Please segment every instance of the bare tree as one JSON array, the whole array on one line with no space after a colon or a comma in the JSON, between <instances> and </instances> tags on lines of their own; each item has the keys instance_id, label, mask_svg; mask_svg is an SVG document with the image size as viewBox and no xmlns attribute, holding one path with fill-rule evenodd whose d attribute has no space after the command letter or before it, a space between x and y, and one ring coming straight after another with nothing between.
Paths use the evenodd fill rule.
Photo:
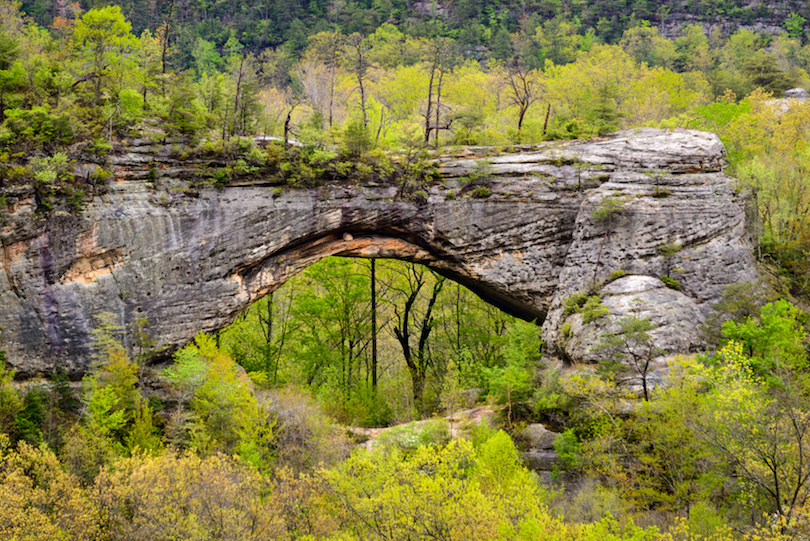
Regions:
<instances>
[{"instance_id":1,"label":"bare tree","mask_svg":"<svg viewBox=\"0 0 810 541\"><path fill-rule=\"evenodd\" d=\"M444 284L444 278L418 265L408 265L403 277L404 281L403 286L390 288L399 293L405 299L402 305L395 303L394 308L396 321L393 330L395 336L401 347L404 359L411 375L413 396L416 407L425 415L424 392L429 367L434 367L434 361L429 346L430 335L436 324L434 313L435 304ZM430 294L424 307L420 308L419 298L422 291L429 283L431 275L434 279Z\"/></svg>"},{"instance_id":2,"label":"bare tree","mask_svg":"<svg viewBox=\"0 0 810 541\"><path fill-rule=\"evenodd\" d=\"M531 105L538 99L538 91L536 81L530 71L522 60L518 57L514 57L507 65L508 85L510 90L509 101L518 108L517 131L518 129L517 142L521 143L521 132L526 113Z\"/></svg>"},{"instance_id":3,"label":"bare tree","mask_svg":"<svg viewBox=\"0 0 810 541\"><path fill-rule=\"evenodd\" d=\"M336 94L335 84L337 71L340 65L340 60L345 42L345 36L338 32L321 32L310 38L311 44L308 52L311 51L312 59L318 62L324 66L326 70L325 74L328 86L328 98L326 107L327 119L329 128L332 129L333 125L334 109Z\"/></svg>"},{"instance_id":4,"label":"bare tree","mask_svg":"<svg viewBox=\"0 0 810 541\"><path fill-rule=\"evenodd\" d=\"M368 71L371 66L370 60L368 54L370 47L368 40L358 33L352 33L346 40L346 46L343 51L343 58L346 65L357 81L357 86L360 96L360 102L364 128L368 130L368 121L366 87Z\"/></svg>"},{"instance_id":5,"label":"bare tree","mask_svg":"<svg viewBox=\"0 0 810 541\"><path fill-rule=\"evenodd\" d=\"M328 67L309 57L305 57L296 66L295 71L297 78L301 85L304 98L321 122L325 117L328 111L331 117L330 99L332 90L330 82L330 73Z\"/></svg>"},{"instance_id":6,"label":"bare tree","mask_svg":"<svg viewBox=\"0 0 810 541\"><path fill-rule=\"evenodd\" d=\"M427 50L427 55L429 75L428 96L424 117L425 121L424 142L425 146L429 145L431 133L434 133L434 144L438 147L438 134L440 130L450 129L452 118L445 120L445 124L441 125L442 115L442 96L444 77L452 68L453 60L453 53L451 43L445 38L438 38L431 41Z\"/></svg>"}]
</instances>

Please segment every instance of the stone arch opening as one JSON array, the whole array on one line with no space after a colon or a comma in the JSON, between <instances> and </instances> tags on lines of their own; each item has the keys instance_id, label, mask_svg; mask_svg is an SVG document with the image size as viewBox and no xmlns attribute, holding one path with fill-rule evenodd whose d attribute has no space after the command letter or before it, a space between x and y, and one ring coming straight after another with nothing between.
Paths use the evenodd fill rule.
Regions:
<instances>
[{"instance_id":1,"label":"stone arch opening","mask_svg":"<svg viewBox=\"0 0 810 541\"><path fill-rule=\"evenodd\" d=\"M526 320L541 323L546 314L536 307L523 302L468 276L459 263L407 236L388 232L350 231L338 231L296 243L239 272L251 304L280 286L307 267L327 257L394 259L423 265L469 289L482 299L511 316Z\"/></svg>"},{"instance_id":2,"label":"stone arch opening","mask_svg":"<svg viewBox=\"0 0 810 541\"><path fill-rule=\"evenodd\" d=\"M307 251L315 262L251 304L218 338L221 347L249 372L255 372L267 386L302 385L319 396L341 390L327 402L332 415L349 423L350 411L363 410L384 424L419 405L435 408L446 390L448 370L472 389L454 398L467 404L473 390L488 387L482 367L490 369L503 363L504 351L522 338L540 358L539 328L529 331L532 324L519 322L457 282L442 276L420 263L405 262L406 258L425 261L424 250L415 254L411 245L396 239L379 245L378 239L360 238L345 234L337 245L320 240L318 250ZM372 283L376 286L376 306L370 301ZM374 281L369 261L377 261ZM380 421L384 414L394 415L391 419Z\"/></svg>"}]
</instances>

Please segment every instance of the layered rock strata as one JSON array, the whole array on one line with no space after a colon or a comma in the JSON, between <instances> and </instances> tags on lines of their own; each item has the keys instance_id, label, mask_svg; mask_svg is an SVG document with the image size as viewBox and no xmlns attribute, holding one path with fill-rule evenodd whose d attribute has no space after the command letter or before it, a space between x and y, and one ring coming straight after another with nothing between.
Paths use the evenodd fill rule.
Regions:
<instances>
[{"instance_id":1,"label":"layered rock strata","mask_svg":"<svg viewBox=\"0 0 810 541\"><path fill-rule=\"evenodd\" d=\"M393 257L424 264L472 288L486 300L508 312L541 323L548 352L570 362L599 361L591 345L627 313L651 318L657 328L652 332L666 352L687 352L699 345L697 327L729 284L757 280L750 230L746 225L746 197L723 172L724 148L715 135L685 130L663 131L646 129L619 133L601 140L550 145L510 154L476 158L479 148L436 159L443 180L425 188L427 197L401 198L397 186L337 184L308 189L269 186L267 178L216 189L185 190L199 164L172 157L171 146L140 142L119 150L111 161L115 176L106 193L88 201L79 215L35 215L35 196L22 190L7 196L1 235L0 280L0 346L19 375L28 376L62 367L75 376L85 372L92 356L92 338L99 314L107 312L129 333L122 339L132 347L131 331L139 318L147 318L155 350L168 354L201 331L214 332L228 325L241 310L306 267L326 256ZM580 313L565 314L564 301L576 292L599 291L610 316L586 324ZM666 288L661 276L677 279L680 290ZM626 275L609 283L616 270Z\"/></svg>"}]
</instances>

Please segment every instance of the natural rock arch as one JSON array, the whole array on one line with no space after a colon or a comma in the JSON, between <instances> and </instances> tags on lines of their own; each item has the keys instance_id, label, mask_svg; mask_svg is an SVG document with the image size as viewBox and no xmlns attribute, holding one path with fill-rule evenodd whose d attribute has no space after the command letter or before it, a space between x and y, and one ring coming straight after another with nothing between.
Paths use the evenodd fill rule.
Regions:
<instances>
[{"instance_id":1,"label":"natural rock arch","mask_svg":"<svg viewBox=\"0 0 810 541\"><path fill-rule=\"evenodd\" d=\"M34 199L23 192L12 198L2 236L0 267L0 321L2 344L18 373L28 376L60 366L77 375L85 370L91 356L91 335L98 313L113 312L124 327L132 327L136 318L147 317L158 351L171 352L201 331L215 331L227 325L243 308L324 256L393 257L425 264L473 289L486 300L513 314L541 322L549 351L587 361L588 353L558 331L564 326L591 332L562 312L562 300L621 269L632 276L656 277L641 285L626 277L612 285L610 309L614 319L629 309L621 294L657 300L671 297L655 281L670 263L658 247L663 243L681 244L678 265L681 287L677 301L644 308L660 326L657 333L672 352L689 350L695 338L689 336L728 284L757 279L746 219L746 200L722 173L724 149L715 135L690 131L637 130L594 142L560 144L488 158L486 184L492 194L476 198L464 178L476 167L476 159L462 156L438 158L443 181L427 188L427 197L403 201L396 186L336 184L311 189L273 188L259 182L184 194L182 181L195 166L171 157L169 146L133 144L114 157L115 180L107 194L96 198L77 216L34 217ZM620 201L622 209L608 235L591 213L609 196ZM153 163L162 164L162 189L144 181Z\"/></svg>"}]
</instances>

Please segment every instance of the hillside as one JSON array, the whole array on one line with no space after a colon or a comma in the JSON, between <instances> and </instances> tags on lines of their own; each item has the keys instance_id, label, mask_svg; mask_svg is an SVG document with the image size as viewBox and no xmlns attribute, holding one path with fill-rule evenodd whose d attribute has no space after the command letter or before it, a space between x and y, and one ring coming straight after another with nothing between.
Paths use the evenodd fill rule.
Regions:
<instances>
[{"instance_id":1,"label":"hillside","mask_svg":"<svg viewBox=\"0 0 810 541\"><path fill-rule=\"evenodd\" d=\"M134 0L127 2L113 2L131 23L136 35L147 29L157 34L167 27L177 48L174 58L175 68L188 68L195 56L196 39L201 38L214 44L220 51L232 37L255 53L282 45L295 56L306 48L308 37L323 31L337 31L347 35L353 33L372 34L385 24L394 25L406 35L416 37L446 36L457 40L468 56L499 55L508 44L509 35L520 31L530 36L550 22L566 33L570 26L581 36L589 35L605 43L618 43L626 30L646 23L659 29L661 35L674 39L689 25L699 25L707 34L714 33L727 37L742 28L769 35L789 30L794 36L806 39L803 19L810 19L810 5L801 1L765 2L750 0L669 0L662 2L650 0L600 0L591 2L550 0L517 1L467 0L414 1L390 0L376 2L348 0L259 0L255 2L219 1ZM79 12L98 7L99 3L40 0L24 0L21 9L42 26L58 26Z\"/></svg>"}]
</instances>

